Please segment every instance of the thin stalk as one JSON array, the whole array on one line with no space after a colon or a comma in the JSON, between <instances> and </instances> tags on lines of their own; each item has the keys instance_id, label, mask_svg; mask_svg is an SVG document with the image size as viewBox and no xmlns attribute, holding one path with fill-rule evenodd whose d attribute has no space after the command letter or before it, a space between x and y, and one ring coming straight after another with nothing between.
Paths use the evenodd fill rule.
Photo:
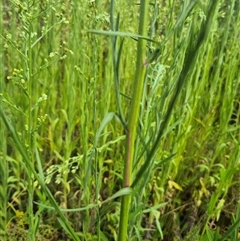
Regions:
<instances>
[{"instance_id":1,"label":"thin stalk","mask_svg":"<svg viewBox=\"0 0 240 241\"><path fill-rule=\"evenodd\" d=\"M146 41L142 39L139 39L137 49L137 59L135 75L134 83L133 88L133 95L130 110L130 114L129 121L127 126L126 155L125 163L124 164L123 187L130 187L132 182L132 168L134 156L136 133L137 133L138 119L144 83L146 69L143 65L146 53ZM131 200L131 195L126 195L122 197L121 205L121 209L119 231L119 236L118 240L123 241L127 240L127 233L129 216L129 212ZM146 37L147 31L147 21L148 5L149 5L147 0L141 0L140 11L139 34Z\"/></svg>"},{"instance_id":2,"label":"thin stalk","mask_svg":"<svg viewBox=\"0 0 240 241\"><path fill-rule=\"evenodd\" d=\"M112 43L113 62L114 74L114 83L115 87L116 99L117 108L119 113L119 117L125 128L126 126L126 124L122 108L122 106L120 94L120 82L119 73L120 61L124 39L122 39L118 52L117 49L117 36L113 36L111 37ZM111 31L118 31L120 16L120 14L118 14L116 22L116 25L114 22L114 0L111 0L110 19L111 27Z\"/></svg>"},{"instance_id":3,"label":"thin stalk","mask_svg":"<svg viewBox=\"0 0 240 241\"><path fill-rule=\"evenodd\" d=\"M0 171L1 175L0 180L0 238L2 241L6 241L7 239L7 210L8 194L7 190L8 178L8 172L7 153L6 136L6 132L3 126L4 124L2 120L0 120ZM2 64L0 68L0 93L4 93L4 72L3 65L4 67L3 48L3 38L0 38L0 50L1 48L0 57L0 61ZM0 4L0 30L1 36L3 33L3 6L4 5ZM3 102L1 97L0 100L0 108L3 108Z\"/></svg>"},{"instance_id":4,"label":"thin stalk","mask_svg":"<svg viewBox=\"0 0 240 241\"><path fill-rule=\"evenodd\" d=\"M26 41L25 52L25 56L27 57L25 60L25 71L24 69L26 79L28 84L28 95L29 97L28 102L29 100L28 109L28 118L27 123L28 127L27 140L27 144L29 147L29 156L33 164L33 153L34 147L33 134L34 136L33 129L34 129L33 124L33 113L32 108L33 104L32 97L33 90L32 71L33 64L32 61L32 56L33 52L31 45L32 45L31 40L31 34L33 31L32 19L29 16L27 19L27 25L25 26L27 30L26 33L28 37ZM28 205L27 209L29 218L28 219L29 228L28 235L28 239L31 240L35 240L34 223L33 205L34 183L34 176L30 169L28 169L27 177L28 187ZM28 8L28 12L30 13L31 11L31 7L32 7L29 3Z\"/></svg>"}]
</instances>

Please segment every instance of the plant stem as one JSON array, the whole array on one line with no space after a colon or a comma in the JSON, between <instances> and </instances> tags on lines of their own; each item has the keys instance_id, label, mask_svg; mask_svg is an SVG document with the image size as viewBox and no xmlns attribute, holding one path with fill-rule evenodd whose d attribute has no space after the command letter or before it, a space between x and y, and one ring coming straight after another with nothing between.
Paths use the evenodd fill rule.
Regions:
<instances>
[{"instance_id":1,"label":"plant stem","mask_svg":"<svg viewBox=\"0 0 240 241\"><path fill-rule=\"evenodd\" d=\"M137 125L138 127L138 121L139 111L142 94L146 69L143 65L145 56L146 55L145 40L139 38L137 49L137 59L135 75L134 83L133 88L133 94L131 106L130 111L130 115L128 124L127 129L127 139L126 154L124 166L124 172L123 187L130 187L132 180L132 166L134 157L134 153ZM129 212L131 200L131 195L126 195L122 197L121 208L120 220L119 231L119 236L118 240L123 241L127 240L127 230L128 226ZM139 31L139 35L146 36L147 34L147 22L148 4L148 0L141 0L140 12Z\"/></svg>"},{"instance_id":2,"label":"plant stem","mask_svg":"<svg viewBox=\"0 0 240 241\"><path fill-rule=\"evenodd\" d=\"M8 164L6 156L7 156L6 132L4 128L4 124L2 120L0 120L0 171L1 175L0 180L0 238L2 241L6 241L7 239L7 212L8 192L7 188L8 186ZM0 79L2 80L0 83L0 93L4 93L4 66L4 62L3 53L1 53L0 56L0 61L2 64L0 68ZM0 7L0 33L3 34L3 4L1 4ZM0 49L3 49L3 38L0 38ZM1 110L3 108L3 104L2 97L0 99L0 106Z\"/></svg>"}]
</instances>

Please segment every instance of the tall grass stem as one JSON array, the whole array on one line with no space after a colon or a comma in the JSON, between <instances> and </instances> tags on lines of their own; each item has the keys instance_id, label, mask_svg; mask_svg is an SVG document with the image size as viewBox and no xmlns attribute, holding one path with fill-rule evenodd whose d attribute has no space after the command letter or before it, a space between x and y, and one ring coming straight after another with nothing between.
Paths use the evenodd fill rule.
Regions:
<instances>
[{"instance_id":1,"label":"tall grass stem","mask_svg":"<svg viewBox=\"0 0 240 241\"><path fill-rule=\"evenodd\" d=\"M146 57L146 41L142 39L138 39L137 52L137 59L135 73L135 77L132 89L133 89L133 93L131 105L130 110L130 114L126 132L127 136L126 145L126 157L124 165L123 183L123 187L130 187L132 183L132 168L134 159L134 155L136 136L138 125L138 120L143 89L145 76L146 67L143 64ZM127 239L128 224L129 218L129 212L131 200L131 195L126 195L122 197L121 204L120 222L119 229L119 241L126 241ZM147 17L149 4L147 0L141 0L140 7L139 35L146 36L148 29L147 25L148 21Z\"/></svg>"}]
</instances>

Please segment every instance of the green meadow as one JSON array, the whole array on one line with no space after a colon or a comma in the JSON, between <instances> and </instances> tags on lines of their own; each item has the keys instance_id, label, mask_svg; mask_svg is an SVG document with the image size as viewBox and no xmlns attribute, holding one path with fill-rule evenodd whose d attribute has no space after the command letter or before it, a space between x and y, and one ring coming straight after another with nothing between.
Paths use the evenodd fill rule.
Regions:
<instances>
[{"instance_id":1,"label":"green meadow","mask_svg":"<svg viewBox=\"0 0 240 241\"><path fill-rule=\"evenodd\" d=\"M2 0L0 7L0 209L0 241L138 241L142 240L165 241L240 241L240 43L240 0L151 0L130 1L66 0Z\"/></svg>"}]
</instances>

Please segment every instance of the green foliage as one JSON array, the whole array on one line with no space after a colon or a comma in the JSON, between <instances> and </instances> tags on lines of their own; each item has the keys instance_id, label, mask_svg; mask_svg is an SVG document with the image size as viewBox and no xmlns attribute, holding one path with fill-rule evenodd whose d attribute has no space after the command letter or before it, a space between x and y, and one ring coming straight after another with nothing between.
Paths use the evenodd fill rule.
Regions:
<instances>
[{"instance_id":1,"label":"green foliage","mask_svg":"<svg viewBox=\"0 0 240 241\"><path fill-rule=\"evenodd\" d=\"M122 236L122 240L238 240L239 236L240 164L239 105L240 88L239 83L239 52L240 6L239 1L206 0L196 1L151 1L145 10L146 26L140 32L143 11L139 4L131 1L114 1L110 4L105 1L31 1L3 0L0 9L0 79L0 240L117 240L123 228L119 227L121 212L128 222L123 221L128 237ZM131 157L130 165L124 164L128 153ZM142 52L137 58L138 44ZM133 133L134 138L130 140L129 133Z\"/></svg>"}]
</instances>

